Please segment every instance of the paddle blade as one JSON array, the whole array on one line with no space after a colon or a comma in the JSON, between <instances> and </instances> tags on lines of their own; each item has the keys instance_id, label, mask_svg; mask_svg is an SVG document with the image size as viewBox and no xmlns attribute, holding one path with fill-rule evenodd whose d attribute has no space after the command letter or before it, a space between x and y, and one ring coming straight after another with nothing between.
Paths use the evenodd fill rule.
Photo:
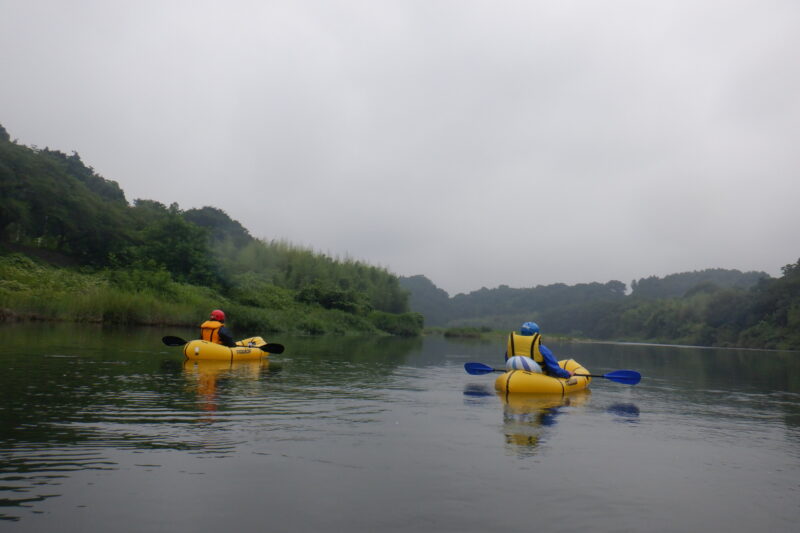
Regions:
<instances>
[{"instance_id":1,"label":"paddle blade","mask_svg":"<svg viewBox=\"0 0 800 533\"><path fill-rule=\"evenodd\" d=\"M482 363L476 362L469 362L465 364L465 371L472 375L481 375L493 372L496 370L489 366Z\"/></svg>"},{"instance_id":2,"label":"paddle blade","mask_svg":"<svg viewBox=\"0 0 800 533\"><path fill-rule=\"evenodd\" d=\"M165 336L161 339L163 343L168 346L182 346L188 342L178 337L172 336Z\"/></svg>"},{"instance_id":3,"label":"paddle blade","mask_svg":"<svg viewBox=\"0 0 800 533\"><path fill-rule=\"evenodd\" d=\"M268 343L258 347L262 350L270 353L271 354L280 354L284 352L285 348L282 344L274 343Z\"/></svg>"},{"instance_id":4,"label":"paddle blade","mask_svg":"<svg viewBox=\"0 0 800 533\"><path fill-rule=\"evenodd\" d=\"M635 385L639 383L641 379L641 375L639 372L628 370L617 370L603 375L602 377L619 383L630 385Z\"/></svg>"}]
</instances>

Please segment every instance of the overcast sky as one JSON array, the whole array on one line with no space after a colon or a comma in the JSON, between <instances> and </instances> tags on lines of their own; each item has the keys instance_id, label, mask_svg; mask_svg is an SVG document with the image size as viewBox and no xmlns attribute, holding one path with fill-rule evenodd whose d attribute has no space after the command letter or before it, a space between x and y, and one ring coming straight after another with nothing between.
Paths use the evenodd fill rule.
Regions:
<instances>
[{"instance_id":1,"label":"overcast sky","mask_svg":"<svg viewBox=\"0 0 800 533\"><path fill-rule=\"evenodd\" d=\"M766 271L774 276L800 256L800 3L795 0L626 0L447 0L229 0L221 1L123 0L0 0L0 122L18 143L78 153L99 175L118 182L130 202L143 197L186 209L208 205L221 208L261 239L282 239L335 256L359 259L402 275L423 274L451 294L504 284L514 287L631 279L716 267Z\"/></svg>"}]
</instances>

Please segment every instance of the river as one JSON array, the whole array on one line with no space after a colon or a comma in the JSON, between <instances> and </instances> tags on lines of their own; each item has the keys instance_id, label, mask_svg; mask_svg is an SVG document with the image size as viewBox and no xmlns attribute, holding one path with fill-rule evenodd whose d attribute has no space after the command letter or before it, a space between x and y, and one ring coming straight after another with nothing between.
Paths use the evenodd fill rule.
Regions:
<instances>
[{"instance_id":1,"label":"river","mask_svg":"<svg viewBox=\"0 0 800 533\"><path fill-rule=\"evenodd\" d=\"M235 365L186 364L179 349L161 344L163 334L192 338L193 331L176 329L105 329L86 325L8 324L0 326L0 424L0 531L204 533L221 531L464 532L509 531L595 532L794 531L800 516L800 353L623 344L546 343L560 358L573 357L595 374L621 369L638 370L644 377L635 387L595 378L589 392L565 398L503 398L494 393L494 375L474 376L464 372L465 361L502 365L502 343L442 339L267 337L287 347L268 361Z\"/></svg>"}]
</instances>

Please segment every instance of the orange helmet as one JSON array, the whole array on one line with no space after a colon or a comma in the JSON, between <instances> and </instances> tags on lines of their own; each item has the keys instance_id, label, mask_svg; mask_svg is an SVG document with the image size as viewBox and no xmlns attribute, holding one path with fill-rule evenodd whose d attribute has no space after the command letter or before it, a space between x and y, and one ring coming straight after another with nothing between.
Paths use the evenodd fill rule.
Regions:
<instances>
[{"instance_id":1,"label":"orange helmet","mask_svg":"<svg viewBox=\"0 0 800 533\"><path fill-rule=\"evenodd\" d=\"M217 321L222 322L226 321L225 320L225 315L223 311L218 309L214 310L210 313L210 318Z\"/></svg>"}]
</instances>

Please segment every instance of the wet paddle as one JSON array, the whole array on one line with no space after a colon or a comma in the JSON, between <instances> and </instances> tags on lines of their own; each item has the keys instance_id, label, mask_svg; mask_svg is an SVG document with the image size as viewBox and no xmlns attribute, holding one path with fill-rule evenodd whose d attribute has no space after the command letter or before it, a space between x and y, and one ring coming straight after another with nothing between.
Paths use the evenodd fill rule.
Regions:
<instances>
[{"instance_id":1,"label":"wet paddle","mask_svg":"<svg viewBox=\"0 0 800 533\"><path fill-rule=\"evenodd\" d=\"M573 374L576 376L590 377L608 379L620 383L630 385L635 385L641 381L641 373L630 370L617 370L602 375L586 374ZM507 372L505 368L501 369L497 369L479 362L469 362L464 364L466 372L473 375L481 375L493 372Z\"/></svg>"},{"instance_id":2,"label":"wet paddle","mask_svg":"<svg viewBox=\"0 0 800 533\"><path fill-rule=\"evenodd\" d=\"M269 353L274 354L279 354L284 352L285 348L282 344L274 343L268 343L257 347L260 349ZM185 345L189 341L173 336L165 336L161 339L163 343L168 346L181 346Z\"/></svg>"}]
</instances>

